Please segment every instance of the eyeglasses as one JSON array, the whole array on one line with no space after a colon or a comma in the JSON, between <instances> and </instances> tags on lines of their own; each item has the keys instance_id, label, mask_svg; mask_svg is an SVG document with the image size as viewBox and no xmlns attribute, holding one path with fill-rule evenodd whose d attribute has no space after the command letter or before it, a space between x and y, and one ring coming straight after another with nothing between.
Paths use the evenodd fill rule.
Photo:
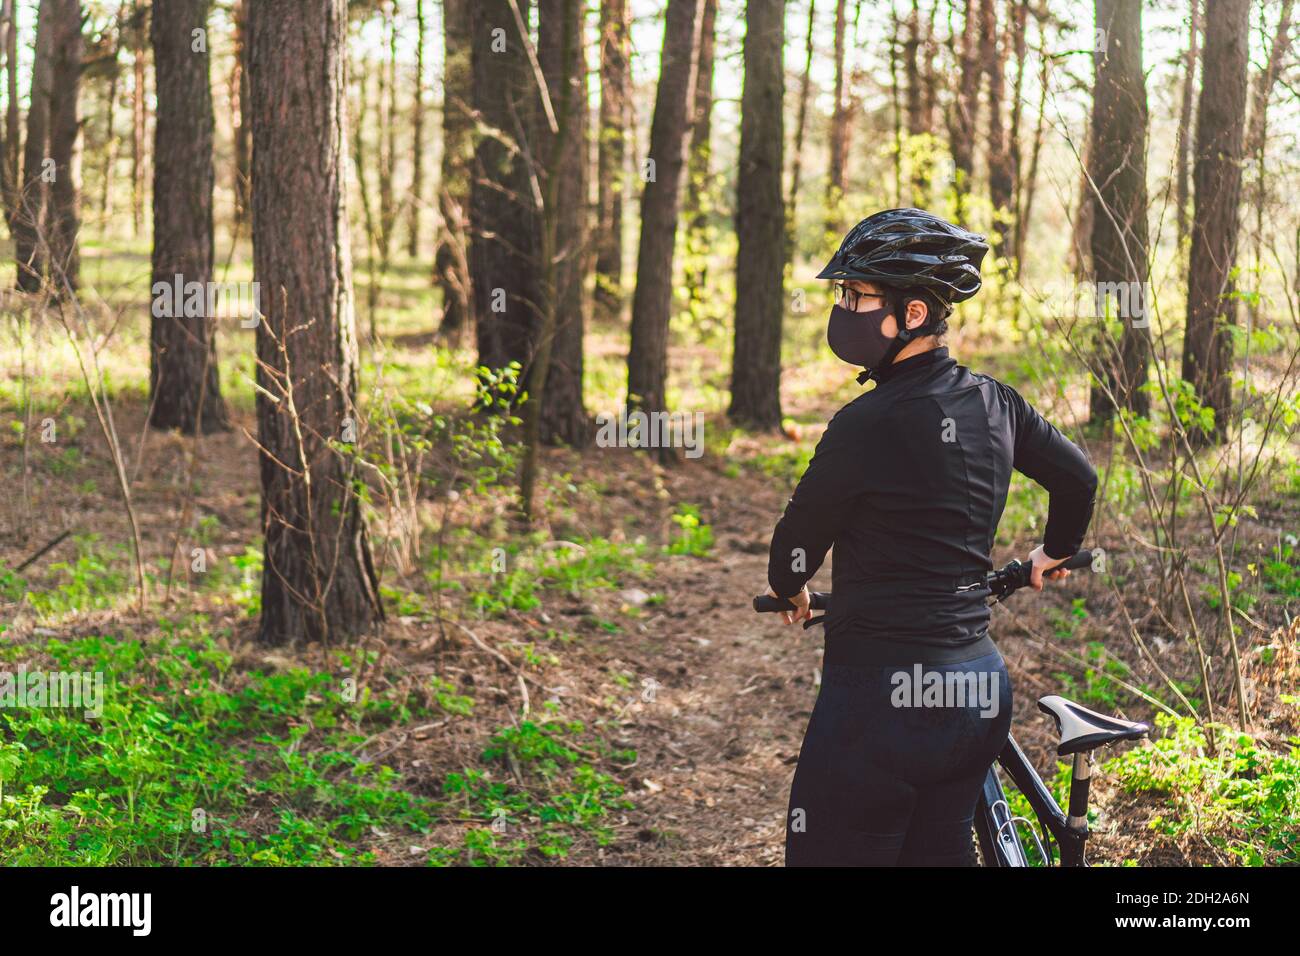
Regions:
<instances>
[{"instance_id":1,"label":"eyeglasses","mask_svg":"<svg viewBox=\"0 0 1300 956\"><path fill-rule=\"evenodd\" d=\"M843 306L851 311L860 311L858 307L862 299L875 298L885 301L885 296L877 293L866 293L850 288L843 282L836 282L832 285L835 303Z\"/></svg>"}]
</instances>

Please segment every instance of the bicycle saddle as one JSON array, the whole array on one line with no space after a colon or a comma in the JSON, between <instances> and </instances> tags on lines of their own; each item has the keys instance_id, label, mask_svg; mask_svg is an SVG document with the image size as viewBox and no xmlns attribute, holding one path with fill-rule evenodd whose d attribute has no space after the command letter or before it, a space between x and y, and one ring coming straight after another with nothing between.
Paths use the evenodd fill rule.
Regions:
<instances>
[{"instance_id":1,"label":"bicycle saddle","mask_svg":"<svg viewBox=\"0 0 1300 956\"><path fill-rule=\"evenodd\" d=\"M1038 708L1053 718L1057 726L1059 737L1057 752L1062 756L1088 751L1119 740L1141 738L1149 732L1150 726L1144 723L1126 721L1098 713L1062 697L1054 695L1038 699Z\"/></svg>"}]
</instances>

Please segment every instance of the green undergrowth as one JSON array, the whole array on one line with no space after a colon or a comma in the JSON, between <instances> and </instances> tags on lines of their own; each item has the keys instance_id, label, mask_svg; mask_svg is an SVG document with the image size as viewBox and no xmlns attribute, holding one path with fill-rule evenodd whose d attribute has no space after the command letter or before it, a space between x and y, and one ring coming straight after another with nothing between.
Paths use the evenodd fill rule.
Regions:
<instances>
[{"instance_id":1,"label":"green undergrowth","mask_svg":"<svg viewBox=\"0 0 1300 956\"><path fill-rule=\"evenodd\" d=\"M1213 724L1218 747L1211 753L1205 727L1188 718L1158 714L1155 720L1160 737L1109 760L1105 767L1129 793L1152 793L1162 797L1162 809L1151 817L1148 826L1160 836L1173 840L1199 837L1246 865L1300 865L1300 738L1291 738L1286 752L1273 751L1253 736ZM1300 698L1285 697L1285 705L1300 706Z\"/></svg>"},{"instance_id":2,"label":"green undergrowth","mask_svg":"<svg viewBox=\"0 0 1300 956\"><path fill-rule=\"evenodd\" d=\"M103 690L97 717L86 717L87 707L18 706L16 697L0 705L0 865L362 865L380 861L383 850L407 854L415 846L433 864L513 861L526 853L560 859L582 841L607 842L606 816L621 801L622 787L592 764L605 745L578 724L555 721L500 730L475 765L421 780L366 755L384 751L375 736L415 722L469 719L474 702L443 680L402 691L356 684L353 656L340 651L328 672L295 667L273 672L238 670L230 654L197 628L178 628L149 640L95 636L28 647L12 643L2 647L6 674L72 672L100 675ZM493 830L504 816L507 841Z\"/></svg>"}]
</instances>

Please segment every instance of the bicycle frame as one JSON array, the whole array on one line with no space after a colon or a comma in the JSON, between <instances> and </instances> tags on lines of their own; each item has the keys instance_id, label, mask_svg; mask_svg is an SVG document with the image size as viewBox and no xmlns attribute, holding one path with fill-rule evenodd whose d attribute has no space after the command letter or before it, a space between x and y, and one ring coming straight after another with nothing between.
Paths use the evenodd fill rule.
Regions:
<instances>
[{"instance_id":1,"label":"bicycle frame","mask_svg":"<svg viewBox=\"0 0 1300 956\"><path fill-rule=\"evenodd\" d=\"M1029 867L1029 860L1016 827L1018 821L1033 822L1012 816L997 770L999 764L1026 798L1039 822L1049 836L1047 848L1039 846L1040 851L1045 851L1045 865L1051 865L1050 846L1053 839L1060 848L1060 867L1087 866L1084 851L1087 838L1087 803L1091 769L1087 753L1075 753L1068 815L1063 812L1013 737L1009 737L997 760L997 765L991 766L976 806L975 829L986 866L1013 867Z\"/></svg>"}]
</instances>

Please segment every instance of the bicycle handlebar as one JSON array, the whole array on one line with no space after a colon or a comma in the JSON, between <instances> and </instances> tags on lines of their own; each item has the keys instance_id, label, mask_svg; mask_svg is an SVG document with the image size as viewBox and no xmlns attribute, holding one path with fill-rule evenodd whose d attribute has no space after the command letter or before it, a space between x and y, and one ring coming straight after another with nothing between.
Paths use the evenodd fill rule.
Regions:
<instances>
[{"instance_id":1,"label":"bicycle handlebar","mask_svg":"<svg viewBox=\"0 0 1300 956\"><path fill-rule=\"evenodd\" d=\"M775 612L786 610L794 610L794 605L788 600L765 594L753 598L753 606L755 611L760 613ZM824 610L828 607L827 600L831 594L822 592L810 592L810 607L815 610Z\"/></svg>"},{"instance_id":2,"label":"bicycle handlebar","mask_svg":"<svg viewBox=\"0 0 1300 956\"><path fill-rule=\"evenodd\" d=\"M959 588L960 591L988 588L991 596L1000 601L1016 591L1029 585L1033 562L1026 560L1014 560L998 570L987 572L982 580ZM752 600L755 612L764 613L795 610L794 605L788 600L769 595L759 595ZM1093 551L1085 549L1078 552L1052 570L1076 570L1088 567L1093 563ZM810 607L815 610L827 610L831 596L830 592L810 592Z\"/></svg>"}]
</instances>

